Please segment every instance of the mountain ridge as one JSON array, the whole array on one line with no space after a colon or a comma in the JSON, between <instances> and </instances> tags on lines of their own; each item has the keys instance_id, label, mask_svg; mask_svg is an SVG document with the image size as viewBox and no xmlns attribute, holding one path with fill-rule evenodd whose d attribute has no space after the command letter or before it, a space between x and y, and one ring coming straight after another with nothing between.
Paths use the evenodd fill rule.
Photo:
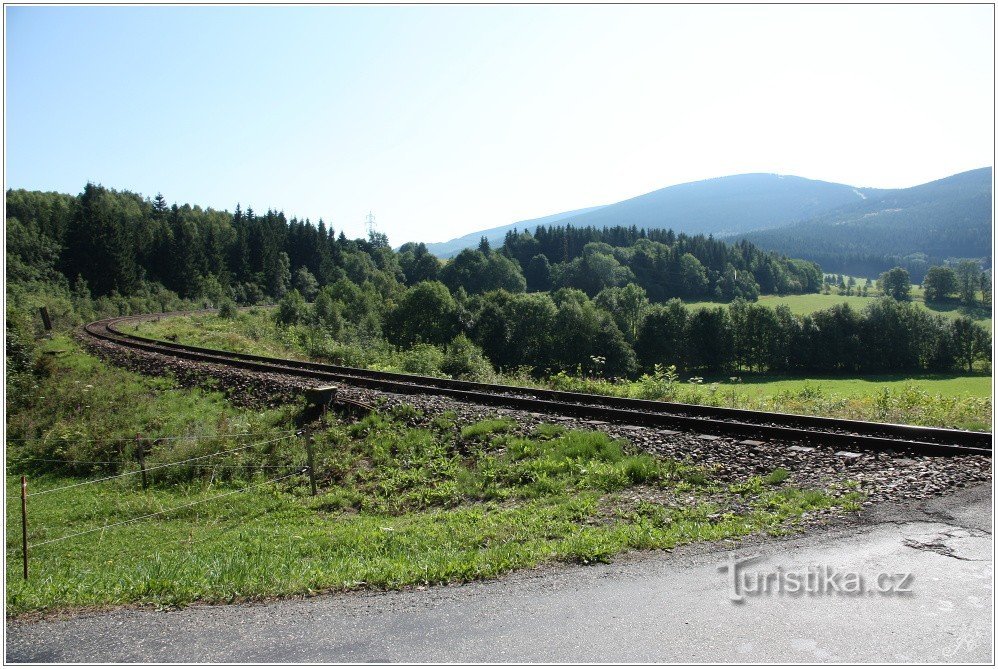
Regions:
<instances>
[{"instance_id":1,"label":"mountain ridge","mask_svg":"<svg viewBox=\"0 0 998 669\"><path fill-rule=\"evenodd\" d=\"M678 233L712 235L732 242L744 238L768 250L817 262L827 271L871 276L897 264L908 267L914 278L929 266L954 257L981 258L989 266L992 189L992 167L984 167L966 171L907 188L885 189L853 186L795 176L766 173L746 173L673 185L608 205L576 210L471 233L448 242L426 245L430 251L441 257L451 257L464 248L476 246L483 235L493 244L501 243L506 231L514 229L534 231L538 225L554 224L596 228L622 226L649 229L671 229Z\"/></svg>"},{"instance_id":2,"label":"mountain ridge","mask_svg":"<svg viewBox=\"0 0 998 669\"><path fill-rule=\"evenodd\" d=\"M441 257L451 257L464 248L476 246L483 235L492 243L501 242L506 232L513 229L533 231L538 226L552 223L569 224L577 227L634 226L641 228L671 228L679 232L713 234L737 233L799 221L874 194L881 190L785 175L766 173L746 173L675 184L611 204L564 212L470 233L446 242L427 244L428 250Z\"/></svg>"},{"instance_id":3,"label":"mountain ridge","mask_svg":"<svg viewBox=\"0 0 998 669\"><path fill-rule=\"evenodd\" d=\"M834 209L812 219L766 230L758 230L739 235L722 236L725 240L746 239L764 249L817 262L828 272L868 275L881 271L891 264L906 266L917 277L929 266L953 258L975 258L990 264L991 245L992 167L982 167L907 188L885 190L863 201Z\"/></svg>"}]
</instances>

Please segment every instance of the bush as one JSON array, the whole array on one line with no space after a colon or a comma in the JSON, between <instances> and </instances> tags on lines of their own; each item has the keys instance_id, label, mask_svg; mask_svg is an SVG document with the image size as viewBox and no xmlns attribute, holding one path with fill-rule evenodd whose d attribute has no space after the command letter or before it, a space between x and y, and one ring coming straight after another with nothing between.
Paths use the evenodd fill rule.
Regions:
<instances>
[{"instance_id":1,"label":"bush","mask_svg":"<svg viewBox=\"0 0 998 669\"><path fill-rule=\"evenodd\" d=\"M308 314L308 307L302 295L296 290L292 290L280 301L276 316L277 322L287 325L291 325L303 323L307 320Z\"/></svg>"},{"instance_id":2,"label":"bush","mask_svg":"<svg viewBox=\"0 0 998 669\"><path fill-rule=\"evenodd\" d=\"M484 356L481 349L462 333L453 339L448 346L440 370L451 377L486 382L492 381L495 375L491 365Z\"/></svg>"},{"instance_id":3,"label":"bush","mask_svg":"<svg viewBox=\"0 0 998 669\"><path fill-rule=\"evenodd\" d=\"M412 348L399 354L399 366L403 372L428 376L440 376L444 357L440 349L430 344L418 344Z\"/></svg>"},{"instance_id":4,"label":"bush","mask_svg":"<svg viewBox=\"0 0 998 669\"><path fill-rule=\"evenodd\" d=\"M224 299L221 304L218 311L219 318L232 319L238 315L238 311L234 302L229 299Z\"/></svg>"},{"instance_id":5,"label":"bush","mask_svg":"<svg viewBox=\"0 0 998 669\"><path fill-rule=\"evenodd\" d=\"M6 334L5 351L7 394L7 410L19 405L34 382L32 371L36 360L38 347L34 337L34 328L30 318L22 311L8 305L6 312Z\"/></svg>"}]
</instances>

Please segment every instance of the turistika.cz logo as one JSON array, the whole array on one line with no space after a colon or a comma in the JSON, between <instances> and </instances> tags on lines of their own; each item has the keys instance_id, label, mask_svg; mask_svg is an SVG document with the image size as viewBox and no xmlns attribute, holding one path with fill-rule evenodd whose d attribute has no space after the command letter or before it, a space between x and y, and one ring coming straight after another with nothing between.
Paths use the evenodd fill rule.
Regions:
<instances>
[{"instance_id":1,"label":"turistika.cz logo","mask_svg":"<svg viewBox=\"0 0 998 669\"><path fill-rule=\"evenodd\" d=\"M878 595L891 595L900 596L911 595L914 577L911 573L890 573L864 574L860 572L844 570L828 565L809 565L801 569L786 569L781 566L769 571L752 571L745 569L746 565L763 557L755 556L741 558L731 555L726 563L719 566L719 571L726 572L729 598L736 603L744 602L747 597L770 595L796 596L845 595L849 596Z\"/></svg>"}]
</instances>

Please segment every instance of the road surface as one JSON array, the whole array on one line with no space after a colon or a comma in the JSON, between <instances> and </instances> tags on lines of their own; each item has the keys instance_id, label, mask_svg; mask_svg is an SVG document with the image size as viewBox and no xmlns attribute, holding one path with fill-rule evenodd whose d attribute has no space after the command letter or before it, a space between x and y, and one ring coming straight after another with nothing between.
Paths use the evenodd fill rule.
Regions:
<instances>
[{"instance_id":1,"label":"road surface","mask_svg":"<svg viewBox=\"0 0 998 669\"><path fill-rule=\"evenodd\" d=\"M785 539L744 543L732 550L719 546L681 548L673 553L637 553L597 567L552 567L516 574L491 582L390 593L355 593L250 605L193 607L176 612L123 611L30 623L7 622L7 662L786 662L993 662L993 557L991 486L982 486L908 510L887 507L870 512L862 523ZM864 594L849 594L828 570L846 580L864 578ZM734 557L760 556L740 566L736 576L720 568ZM791 594L790 573L807 592ZM822 574L826 576L809 584L807 573Z\"/></svg>"}]
</instances>

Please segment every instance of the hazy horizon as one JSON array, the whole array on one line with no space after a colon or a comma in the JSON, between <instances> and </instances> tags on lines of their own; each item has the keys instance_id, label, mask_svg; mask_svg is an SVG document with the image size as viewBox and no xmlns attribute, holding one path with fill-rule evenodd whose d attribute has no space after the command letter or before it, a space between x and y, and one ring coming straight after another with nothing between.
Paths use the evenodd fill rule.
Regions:
<instances>
[{"instance_id":1,"label":"hazy horizon","mask_svg":"<svg viewBox=\"0 0 998 669\"><path fill-rule=\"evenodd\" d=\"M745 173L773 173L874 188L908 187L993 164L993 6L679 7L673 6L399 7L8 7L5 12L7 44L6 187L79 193L86 181L231 211L237 202L261 211L271 208L315 222L320 218L352 237L363 234L368 210L394 245L411 240L431 242L570 210L609 204L668 186Z\"/></svg>"}]
</instances>

